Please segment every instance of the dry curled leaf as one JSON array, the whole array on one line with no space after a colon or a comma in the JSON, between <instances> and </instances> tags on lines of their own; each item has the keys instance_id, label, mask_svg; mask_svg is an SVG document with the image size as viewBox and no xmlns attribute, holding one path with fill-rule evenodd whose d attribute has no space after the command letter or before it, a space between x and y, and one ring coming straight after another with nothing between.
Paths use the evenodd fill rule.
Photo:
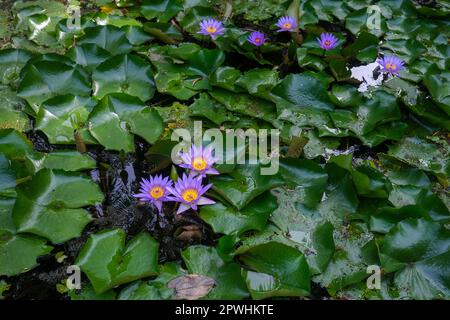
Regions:
<instances>
[{"instance_id":1,"label":"dry curled leaf","mask_svg":"<svg viewBox=\"0 0 450 320\"><path fill-rule=\"evenodd\" d=\"M202 235L202 232L199 226L195 225L188 225L182 227L178 230L176 232L178 241L179 240L184 241L188 241L192 239L201 239Z\"/></svg>"},{"instance_id":2,"label":"dry curled leaf","mask_svg":"<svg viewBox=\"0 0 450 320\"><path fill-rule=\"evenodd\" d=\"M178 300L184 299L185 300L196 300L207 295L215 285L215 280L206 276L191 274L177 277L170 281L167 285L168 288L172 288L175 290L172 298Z\"/></svg>"}]
</instances>

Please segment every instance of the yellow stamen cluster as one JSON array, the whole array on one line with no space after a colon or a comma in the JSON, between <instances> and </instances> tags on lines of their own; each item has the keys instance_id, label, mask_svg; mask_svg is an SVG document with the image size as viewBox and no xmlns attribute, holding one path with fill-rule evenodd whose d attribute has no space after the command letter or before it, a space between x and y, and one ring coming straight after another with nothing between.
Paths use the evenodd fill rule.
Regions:
<instances>
[{"instance_id":1,"label":"yellow stamen cluster","mask_svg":"<svg viewBox=\"0 0 450 320\"><path fill-rule=\"evenodd\" d=\"M284 23L283 26L284 29L291 29L292 26L291 23Z\"/></svg>"},{"instance_id":2,"label":"yellow stamen cluster","mask_svg":"<svg viewBox=\"0 0 450 320\"><path fill-rule=\"evenodd\" d=\"M163 188L159 187L160 186L156 186L152 188L149 193L153 199L158 199L164 196L164 192Z\"/></svg>"},{"instance_id":3,"label":"yellow stamen cluster","mask_svg":"<svg viewBox=\"0 0 450 320\"><path fill-rule=\"evenodd\" d=\"M192 163L192 167L196 170L200 171L206 169L207 165L207 163L204 159L203 157L197 157L193 159Z\"/></svg>"},{"instance_id":4,"label":"yellow stamen cluster","mask_svg":"<svg viewBox=\"0 0 450 320\"><path fill-rule=\"evenodd\" d=\"M198 191L194 189L188 189L184 191L183 190L182 197L185 201L189 203L195 201L198 197Z\"/></svg>"},{"instance_id":5,"label":"yellow stamen cluster","mask_svg":"<svg viewBox=\"0 0 450 320\"><path fill-rule=\"evenodd\" d=\"M390 70L395 71L397 67L396 66L396 65L391 63L387 63L386 65L386 69Z\"/></svg>"},{"instance_id":6,"label":"yellow stamen cluster","mask_svg":"<svg viewBox=\"0 0 450 320\"><path fill-rule=\"evenodd\" d=\"M212 34L216 32L217 30L216 28L212 26L208 26L206 29L207 32Z\"/></svg>"}]
</instances>

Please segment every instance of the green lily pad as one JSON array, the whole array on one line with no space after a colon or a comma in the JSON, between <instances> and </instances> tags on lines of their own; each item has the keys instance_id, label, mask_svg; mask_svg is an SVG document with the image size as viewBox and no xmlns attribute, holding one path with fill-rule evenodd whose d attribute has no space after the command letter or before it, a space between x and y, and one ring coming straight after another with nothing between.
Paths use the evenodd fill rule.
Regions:
<instances>
[{"instance_id":1,"label":"green lily pad","mask_svg":"<svg viewBox=\"0 0 450 320\"><path fill-rule=\"evenodd\" d=\"M425 76L423 80L425 85L428 89L430 91L431 95L438 105L450 116L450 72L438 74L429 74Z\"/></svg>"},{"instance_id":2,"label":"green lily pad","mask_svg":"<svg viewBox=\"0 0 450 320\"><path fill-rule=\"evenodd\" d=\"M182 252L182 257L190 274L196 274L206 276L211 278L215 281L216 285L205 298L211 300L215 299L230 300L234 300L246 298L248 294L244 280L241 274L241 268L237 263L231 262L226 262L220 257L215 248L200 246L190 246Z\"/></svg>"},{"instance_id":3,"label":"green lily pad","mask_svg":"<svg viewBox=\"0 0 450 320\"><path fill-rule=\"evenodd\" d=\"M20 185L17 191L17 199L13 211L13 219L18 232L27 232L47 238L54 243L60 243L79 236L84 228L92 219L87 210L80 207L97 204L103 200L103 195L98 186L89 179L78 174L55 171L43 169L36 174L32 179Z\"/></svg>"},{"instance_id":4,"label":"green lily pad","mask_svg":"<svg viewBox=\"0 0 450 320\"><path fill-rule=\"evenodd\" d=\"M43 102L37 114L36 121L36 129L40 130L45 133L50 143L55 144L75 144L74 132L78 130L86 143L97 143L87 130L87 119L95 104L95 100L89 97L76 96L72 95L63 95L54 97Z\"/></svg>"},{"instance_id":5,"label":"green lily pad","mask_svg":"<svg viewBox=\"0 0 450 320\"><path fill-rule=\"evenodd\" d=\"M91 91L90 84L90 80L87 73L80 66L70 66L60 62L41 61L25 65L23 71L23 75L18 90L18 96L24 98L31 106L36 113L38 110L38 105L48 99L57 95L72 94L82 96L89 96Z\"/></svg>"},{"instance_id":6,"label":"green lily pad","mask_svg":"<svg viewBox=\"0 0 450 320\"><path fill-rule=\"evenodd\" d=\"M238 80L237 78L236 84L244 88L252 95L253 95L270 100L270 96L269 94L273 87L277 85L279 80L278 77L278 73L272 70L266 69L254 69L244 73Z\"/></svg>"},{"instance_id":7,"label":"green lily pad","mask_svg":"<svg viewBox=\"0 0 450 320\"><path fill-rule=\"evenodd\" d=\"M238 257L247 266L259 273L247 272L246 277L247 284L253 299L262 299L277 296L307 296L310 292L310 274L308 264L302 253L292 247L276 242L270 242L252 248Z\"/></svg>"},{"instance_id":8,"label":"green lily pad","mask_svg":"<svg viewBox=\"0 0 450 320\"><path fill-rule=\"evenodd\" d=\"M268 19L274 16L282 16L285 12L287 10L288 6L291 1L285 0L268 0L255 2L242 0L233 0L233 9L237 12L234 14L244 14L245 19L251 21L260 21Z\"/></svg>"},{"instance_id":9,"label":"green lily pad","mask_svg":"<svg viewBox=\"0 0 450 320\"><path fill-rule=\"evenodd\" d=\"M108 149L117 150L123 150L127 152L134 151L134 138L132 133L139 135L151 143L156 142L163 130L163 120L156 110L146 106L138 98L121 93L116 93L105 96L94 109L89 117L90 129L91 134L103 145Z\"/></svg>"},{"instance_id":10,"label":"green lily pad","mask_svg":"<svg viewBox=\"0 0 450 320\"><path fill-rule=\"evenodd\" d=\"M0 152L5 156L10 159L19 160L25 160L26 156L33 152L33 146L29 140L27 139L25 135L13 129L0 129Z\"/></svg>"},{"instance_id":11,"label":"green lily pad","mask_svg":"<svg viewBox=\"0 0 450 320\"><path fill-rule=\"evenodd\" d=\"M259 195L268 190L283 183L283 180L279 174L275 175L261 175L261 165L238 165L235 170L227 175L223 175L212 178L213 188L217 193L238 209L241 210L255 198Z\"/></svg>"},{"instance_id":12,"label":"green lily pad","mask_svg":"<svg viewBox=\"0 0 450 320\"><path fill-rule=\"evenodd\" d=\"M6 49L0 51L0 74L2 75L1 82L4 84L8 84L13 81L16 81L19 77L21 69L25 66L29 59L31 59L33 55L25 50L15 49Z\"/></svg>"},{"instance_id":13,"label":"green lily pad","mask_svg":"<svg viewBox=\"0 0 450 320\"><path fill-rule=\"evenodd\" d=\"M221 66L225 59L225 54L220 50L215 49L211 50L204 49L196 52L191 55L188 60L187 72L189 73L196 74L200 76L207 77L213 73L217 68Z\"/></svg>"},{"instance_id":14,"label":"green lily pad","mask_svg":"<svg viewBox=\"0 0 450 320\"><path fill-rule=\"evenodd\" d=\"M140 280L130 284L120 291L118 298L120 300L167 300L171 298L174 290L166 286L173 279L177 277L182 276L186 273L177 263L169 262L159 266L159 273L156 279L148 281Z\"/></svg>"},{"instance_id":15,"label":"green lily pad","mask_svg":"<svg viewBox=\"0 0 450 320\"><path fill-rule=\"evenodd\" d=\"M352 170L352 174L356 189L359 194L366 197L373 198L388 198L389 193L391 190L391 185L383 175L382 173L368 165L363 165L356 168L356 170Z\"/></svg>"},{"instance_id":16,"label":"green lily pad","mask_svg":"<svg viewBox=\"0 0 450 320\"><path fill-rule=\"evenodd\" d=\"M76 39L80 37L84 34L84 30L89 27L95 27L96 25L92 20L86 17L82 16L80 19L80 24L79 28L77 27L73 27L70 25L71 19L63 19L58 22L55 29L57 41L66 47L70 47Z\"/></svg>"},{"instance_id":17,"label":"green lily pad","mask_svg":"<svg viewBox=\"0 0 450 320\"><path fill-rule=\"evenodd\" d=\"M206 222L211 225L216 233L231 234L239 234L249 230L255 230L262 231L267 224L267 220L273 211L277 208L276 199L274 196L268 193L265 193L256 198L242 209L238 210L232 207L228 207L221 203L208 206L203 206L200 211L200 217Z\"/></svg>"},{"instance_id":18,"label":"green lily pad","mask_svg":"<svg viewBox=\"0 0 450 320\"><path fill-rule=\"evenodd\" d=\"M376 58L378 54L378 47L379 39L374 35L367 32L363 32L358 35L358 37L353 43L342 50L343 55L348 57L352 56L357 57L360 61L369 63L373 62Z\"/></svg>"},{"instance_id":19,"label":"green lily pad","mask_svg":"<svg viewBox=\"0 0 450 320\"><path fill-rule=\"evenodd\" d=\"M125 232L120 229L110 229L91 235L81 251L75 262L88 277L94 289L96 294L101 294L116 286L146 277L152 276L158 274L157 260L158 262L158 244L148 233L141 233L125 244Z\"/></svg>"},{"instance_id":20,"label":"green lily pad","mask_svg":"<svg viewBox=\"0 0 450 320\"><path fill-rule=\"evenodd\" d=\"M93 94L97 99L101 99L106 95L110 93L121 92L137 97L144 101L148 100L153 97L155 90L153 77L149 63L141 57L133 55L119 55L111 58L100 64L94 71L92 76L94 88Z\"/></svg>"},{"instance_id":21,"label":"green lily pad","mask_svg":"<svg viewBox=\"0 0 450 320\"><path fill-rule=\"evenodd\" d=\"M305 199L305 205L310 206L314 206L320 202L326 187L328 175L321 166L310 160L303 160L291 158L285 158L280 161L280 172L287 183L304 193Z\"/></svg>"},{"instance_id":22,"label":"green lily pad","mask_svg":"<svg viewBox=\"0 0 450 320\"><path fill-rule=\"evenodd\" d=\"M217 89L209 93L211 96L219 102L225 105L226 108L230 111L239 113L261 119L270 122L274 121L276 118L276 113L275 106L271 102L257 98L251 96L246 94L237 94L221 89Z\"/></svg>"},{"instance_id":23,"label":"green lily pad","mask_svg":"<svg viewBox=\"0 0 450 320\"><path fill-rule=\"evenodd\" d=\"M304 74L290 74L278 85L272 90L273 99L277 103L277 107L282 108L296 109L299 108L308 108L320 111L332 111L334 107L327 93L326 88L321 81L311 76Z\"/></svg>"},{"instance_id":24,"label":"green lily pad","mask_svg":"<svg viewBox=\"0 0 450 320\"><path fill-rule=\"evenodd\" d=\"M38 257L49 253L53 248L50 246L46 245L46 240L36 236L19 234L0 240L0 275L5 276L13 276L28 271L38 265L36 261Z\"/></svg>"},{"instance_id":25,"label":"green lily pad","mask_svg":"<svg viewBox=\"0 0 450 320\"><path fill-rule=\"evenodd\" d=\"M396 140L399 138L397 132L399 129L402 134L405 128L405 127L401 125L395 130L387 131L384 136L383 132L377 132L377 130L382 130L379 126L391 122L394 127L394 121L400 119L401 113L395 98L391 95L383 91L377 91L373 93L373 98L358 105L353 111L345 109L336 110L332 113L330 115L336 127L350 130L358 137L371 145L382 142L382 136L389 138ZM375 138L379 135L379 139Z\"/></svg>"},{"instance_id":26,"label":"green lily pad","mask_svg":"<svg viewBox=\"0 0 450 320\"><path fill-rule=\"evenodd\" d=\"M2 113L2 117L0 121L0 128L4 129L11 128L21 132L28 130L30 126L29 119L23 111L26 105L25 101L18 97L16 93L7 86L0 85L0 112Z\"/></svg>"},{"instance_id":27,"label":"green lily pad","mask_svg":"<svg viewBox=\"0 0 450 320\"><path fill-rule=\"evenodd\" d=\"M99 46L107 51L113 55L117 55L127 53L131 51L132 46L128 40L127 36L125 31L118 27L110 25L102 26L89 27L84 30L85 35L78 40L78 44L82 45L85 44L95 44Z\"/></svg>"},{"instance_id":28,"label":"green lily pad","mask_svg":"<svg viewBox=\"0 0 450 320\"><path fill-rule=\"evenodd\" d=\"M224 122L234 122L239 119L226 109L225 106L210 98L210 96L202 93L198 99L190 106L191 111L191 116L195 116L202 117L206 118L218 125L220 125Z\"/></svg>"},{"instance_id":29,"label":"green lily pad","mask_svg":"<svg viewBox=\"0 0 450 320\"><path fill-rule=\"evenodd\" d=\"M211 75L210 80L212 85L216 86L235 92L241 91L240 87L237 87L236 82L241 76L241 72L237 69L232 67L227 66L223 66L218 68L215 73Z\"/></svg>"},{"instance_id":30,"label":"green lily pad","mask_svg":"<svg viewBox=\"0 0 450 320\"><path fill-rule=\"evenodd\" d=\"M297 61L299 65L300 66L304 68L311 68L318 71L324 70L326 67L326 63L319 57L315 55L311 54L308 53L309 49L307 48L298 48L296 53L297 57Z\"/></svg>"},{"instance_id":31,"label":"green lily pad","mask_svg":"<svg viewBox=\"0 0 450 320\"><path fill-rule=\"evenodd\" d=\"M92 71L99 65L106 60L112 56L109 52L93 43L85 43L87 44L78 45L73 47L68 51L66 55L78 64L86 68L87 70Z\"/></svg>"},{"instance_id":32,"label":"green lily pad","mask_svg":"<svg viewBox=\"0 0 450 320\"><path fill-rule=\"evenodd\" d=\"M383 268L388 272L396 271L394 281L400 291L406 291L407 296L412 299L448 299L450 296L449 262L450 256L450 231L442 226L438 223L427 221L423 219L408 219L399 223L393 228L390 231L383 240L380 247L380 255Z\"/></svg>"},{"instance_id":33,"label":"green lily pad","mask_svg":"<svg viewBox=\"0 0 450 320\"><path fill-rule=\"evenodd\" d=\"M16 186L16 178L15 173L11 167L8 159L2 154L0 154L0 170L1 168L0 175L0 196L11 197L9 196L15 197L15 193L14 189Z\"/></svg>"},{"instance_id":34,"label":"green lily pad","mask_svg":"<svg viewBox=\"0 0 450 320\"><path fill-rule=\"evenodd\" d=\"M416 137L406 137L399 143L390 147L388 154L404 162L421 169L430 172L443 179L447 179L450 173L450 168L448 160L447 162L448 154L448 145L440 146L426 141L426 140Z\"/></svg>"},{"instance_id":35,"label":"green lily pad","mask_svg":"<svg viewBox=\"0 0 450 320\"><path fill-rule=\"evenodd\" d=\"M140 10L143 15L146 19L151 20L154 18L157 18L159 22L167 22L174 16L183 9L182 2L178 0L143 0Z\"/></svg>"},{"instance_id":36,"label":"green lily pad","mask_svg":"<svg viewBox=\"0 0 450 320\"><path fill-rule=\"evenodd\" d=\"M76 151L68 150L57 150L59 151L54 151L48 154L45 158L43 166L44 168L53 169L58 169L66 171L77 171L89 169L92 169L96 167L96 161L87 154L82 154Z\"/></svg>"}]
</instances>

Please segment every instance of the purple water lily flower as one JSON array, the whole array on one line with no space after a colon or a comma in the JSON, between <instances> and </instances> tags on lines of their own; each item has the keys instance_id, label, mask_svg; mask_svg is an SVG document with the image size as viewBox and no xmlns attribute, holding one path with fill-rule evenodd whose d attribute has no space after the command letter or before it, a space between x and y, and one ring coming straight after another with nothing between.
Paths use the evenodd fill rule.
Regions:
<instances>
[{"instance_id":1,"label":"purple water lily flower","mask_svg":"<svg viewBox=\"0 0 450 320\"><path fill-rule=\"evenodd\" d=\"M193 175L201 175L199 176L204 177L208 174L216 175L220 173L215 169L211 167L217 160L212 153L212 148L209 146L205 148L201 146L197 147L194 145L192 145L189 151L185 153L181 151L180 156L183 163L179 166L188 169L190 169Z\"/></svg>"},{"instance_id":2,"label":"purple water lily flower","mask_svg":"<svg viewBox=\"0 0 450 320\"><path fill-rule=\"evenodd\" d=\"M317 38L317 40L321 48L325 50L329 50L333 49L338 45L339 41L339 39L332 34L330 33L322 33L320 36L320 38Z\"/></svg>"},{"instance_id":3,"label":"purple water lily flower","mask_svg":"<svg viewBox=\"0 0 450 320\"><path fill-rule=\"evenodd\" d=\"M385 56L384 58L377 60L378 64L382 67L381 71L396 75L397 76L399 75L399 71L403 70L405 68L404 65L405 64L403 60L395 56Z\"/></svg>"},{"instance_id":4,"label":"purple water lily flower","mask_svg":"<svg viewBox=\"0 0 450 320\"><path fill-rule=\"evenodd\" d=\"M217 36L224 34L225 30L222 25L222 22L218 20L210 18L211 19L205 19L200 22L200 26L201 30L197 32L198 34L207 35L211 36L212 40L217 38Z\"/></svg>"},{"instance_id":5,"label":"purple water lily flower","mask_svg":"<svg viewBox=\"0 0 450 320\"><path fill-rule=\"evenodd\" d=\"M279 19L276 25L276 26L280 28L277 32L281 32L286 31L292 32L296 30L297 26L297 23L294 17L288 16L284 16Z\"/></svg>"},{"instance_id":6,"label":"purple water lily flower","mask_svg":"<svg viewBox=\"0 0 450 320\"><path fill-rule=\"evenodd\" d=\"M197 210L197 206L202 205L214 204L216 202L203 196L206 191L211 188L212 184L209 184L205 186L202 186L202 177L200 176L195 177L191 175L187 176L188 175L184 174L175 184L173 188L171 187L168 188L173 195L174 196L170 198L174 201L180 202L180 206L177 212L179 214L191 208L194 210Z\"/></svg>"},{"instance_id":7,"label":"purple water lily flower","mask_svg":"<svg viewBox=\"0 0 450 320\"><path fill-rule=\"evenodd\" d=\"M248 40L251 43L256 46L260 46L264 44L266 40L265 37L265 36L262 32L256 31L254 31L249 35Z\"/></svg>"},{"instance_id":8,"label":"purple water lily flower","mask_svg":"<svg viewBox=\"0 0 450 320\"><path fill-rule=\"evenodd\" d=\"M162 203L166 201L171 201L169 189L172 185L172 181L170 181L168 177L163 178L161 174L157 176L150 176L149 180L143 178L140 184L140 193L135 194L134 197L139 198L140 201L149 202L156 206L156 207L160 213L162 210Z\"/></svg>"}]
</instances>

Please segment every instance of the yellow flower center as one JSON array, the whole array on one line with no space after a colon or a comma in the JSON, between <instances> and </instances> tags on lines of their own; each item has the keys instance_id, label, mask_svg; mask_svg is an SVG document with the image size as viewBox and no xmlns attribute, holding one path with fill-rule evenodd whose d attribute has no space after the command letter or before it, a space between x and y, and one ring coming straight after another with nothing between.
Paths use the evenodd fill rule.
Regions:
<instances>
[{"instance_id":1,"label":"yellow flower center","mask_svg":"<svg viewBox=\"0 0 450 320\"><path fill-rule=\"evenodd\" d=\"M203 157L195 157L192 162L192 166L193 166L195 170L199 171L203 170L207 167L207 163L204 159Z\"/></svg>"},{"instance_id":2,"label":"yellow flower center","mask_svg":"<svg viewBox=\"0 0 450 320\"><path fill-rule=\"evenodd\" d=\"M261 38L255 38L255 42L258 43L262 42L261 41Z\"/></svg>"},{"instance_id":3,"label":"yellow flower center","mask_svg":"<svg viewBox=\"0 0 450 320\"><path fill-rule=\"evenodd\" d=\"M387 69L390 70L396 70L396 68L397 68L395 64L389 63L387 63L386 66Z\"/></svg>"},{"instance_id":4,"label":"yellow flower center","mask_svg":"<svg viewBox=\"0 0 450 320\"><path fill-rule=\"evenodd\" d=\"M330 40L326 40L325 43L326 46L330 46L331 45L331 41Z\"/></svg>"},{"instance_id":5,"label":"yellow flower center","mask_svg":"<svg viewBox=\"0 0 450 320\"><path fill-rule=\"evenodd\" d=\"M214 33L218 30L216 28L212 26L208 26L206 29L208 33Z\"/></svg>"},{"instance_id":6,"label":"yellow flower center","mask_svg":"<svg viewBox=\"0 0 450 320\"><path fill-rule=\"evenodd\" d=\"M151 189L149 193L153 199L158 199L164 196L164 191L162 187L156 186Z\"/></svg>"},{"instance_id":7,"label":"yellow flower center","mask_svg":"<svg viewBox=\"0 0 450 320\"><path fill-rule=\"evenodd\" d=\"M185 201L189 203L196 200L198 197L198 191L194 189L188 189L184 191L183 190L182 197Z\"/></svg>"},{"instance_id":8,"label":"yellow flower center","mask_svg":"<svg viewBox=\"0 0 450 320\"><path fill-rule=\"evenodd\" d=\"M283 26L284 29L290 29L292 27L291 23L287 22L288 23L284 23Z\"/></svg>"}]
</instances>

